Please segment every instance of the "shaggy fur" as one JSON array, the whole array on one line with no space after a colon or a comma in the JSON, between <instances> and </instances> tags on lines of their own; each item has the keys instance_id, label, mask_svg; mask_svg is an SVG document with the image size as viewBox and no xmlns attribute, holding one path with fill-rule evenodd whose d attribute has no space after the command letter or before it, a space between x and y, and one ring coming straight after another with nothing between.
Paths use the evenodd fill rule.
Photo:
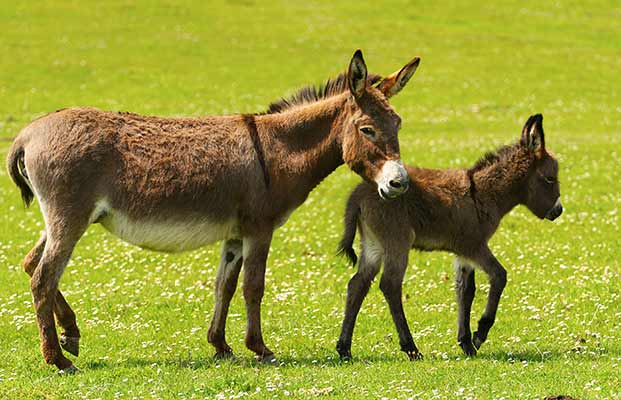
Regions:
<instances>
[{"instance_id":1,"label":"shaggy fur","mask_svg":"<svg viewBox=\"0 0 621 400\"><path fill-rule=\"evenodd\" d=\"M220 358L232 353L224 337L226 316L242 264L247 316L246 346L262 360L274 360L273 352L264 345L260 322L260 310L264 287L265 266L273 232L305 200L312 189L344 162L366 179L374 180L385 162L399 159L398 130L401 121L386 99L404 86L403 76L410 76L419 61L409 63L394 77L385 78L383 91L369 85L364 61L359 50L351 60L345 88L342 77L318 91L306 89L286 104L270 107L271 114L215 116L197 118L166 118L122 112L110 112L84 107L61 110L34 121L22 130L14 142L7 159L8 170L27 204L36 196L45 220L45 231L38 243L24 261L24 269L29 273L44 359L64 371L75 371L73 363L62 354L61 347L77 356L79 335L73 312L58 290L58 283L75 245L90 224L99 223L122 239L145 248L163 251L184 251L224 239L222 257L216 281L216 304L208 338ZM370 125L383 134L372 142L359 133L360 122ZM59 343L53 314L64 330Z\"/></svg>"}]
</instances>

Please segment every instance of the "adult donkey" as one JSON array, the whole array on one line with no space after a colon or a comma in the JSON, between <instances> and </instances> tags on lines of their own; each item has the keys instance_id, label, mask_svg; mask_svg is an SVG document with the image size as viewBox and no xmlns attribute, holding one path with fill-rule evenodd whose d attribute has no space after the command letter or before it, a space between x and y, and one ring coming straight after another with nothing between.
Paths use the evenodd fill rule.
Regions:
<instances>
[{"instance_id":1,"label":"adult donkey","mask_svg":"<svg viewBox=\"0 0 621 400\"><path fill-rule=\"evenodd\" d=\"M369 76L362 55L358 49L351 60L348 71L319 89L305 88L292 98L274 103L264 114L219 116L200 118L164 118L80 108L60 110L32 122L18 135L9 153L7 162L10 175L20 189L26 205L37 197L45 222L45 229L36 245L25 258L23 265L29 275L44 359L64 372L77 371L72 362L63 355L61 348L77 356L80 336L74 313L58 289L59 280L77 242L90 224L99 223L123 240L148 249L171 252L194 249L224 239L216 284L214 313L208 335L218 357L231 355L232 351L225 339L225 321L243 261L244 267L243 288L247 314L246 347L255 352L259 361L274 361L273 352L264 345L260 323L260 307L264 289L264 274L273 231L285 222L292 211L303 203L312 189L344 162L366 180L376 182L382 196L395 197L407 190L408 176L401 163L397 134L402 121L386 100L403 88L417 68L420 59L415 59L374 86L380 77ZM53 315L63 329L59 343Z\"/></svg>"}]
</instances>

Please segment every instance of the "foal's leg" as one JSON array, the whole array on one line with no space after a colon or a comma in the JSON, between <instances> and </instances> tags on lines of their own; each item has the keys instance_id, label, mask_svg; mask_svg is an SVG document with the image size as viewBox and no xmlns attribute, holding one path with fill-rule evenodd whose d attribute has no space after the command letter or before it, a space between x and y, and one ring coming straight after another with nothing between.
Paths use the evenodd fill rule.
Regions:
<instances>
[{"instance_id":1,"label":"foal's leg","mask_svg":"<svg viewBox=\"0 0 621 400\"><path fill-rule=\"evenodd\" d=\"M64 330L60 337L60 343L63 349L76 356L79 354L79 341L80 335L76 320L75 314L66 301L60 291L57 291L56 300L54 306L54 312L59 324ZM41 259L47 239L45 230L35 246L24 259L22 264L25 271L29 276L32 276Z\"/></svg>"},{"instance_id":2,"label":"foal's leg","mask_svg":"<svg viewBox=\"0 0 621 400\"><path fill-rule=\"evenodd\" d=\"M403 255L393 251L386 252L384 270L380 282L380 288L389 306L393 320L398 332L401 350L407 354L410 360L422 359L422 355L419 351L414 342L404 312L402 302L402 286L404 277L408 262L408 247Z\"/></svg>"},{"instance_id":3,"label":"foal's leg","mask_svg":"<svg viewBox=\"0 0 621 400\"><path fill-rule=\"evenodd\" d=\"M346 307L340 337L335 348L339 354L341 359L351 359L351 346L353 333L357 316L361 307L362 303L368 292L371 284L380 269L382 254L380 248L370 248L362 239L362 250L357 272L350 280L348 284Z\"/></svg>"},{"instance_id":4,"label":"foal's leg","mask_svg":"<svg viewBox=\"0 0 621 400\"><path fill-rule=\"evenodd\" d=\"M455 287L458 306L458 342L464 353L468 356L472 356L476 355L476 350L472 342L472 335L470 327L471 306L475 295L475 272L472 266L468 264L465 260L456 257L454 262L455 274Z\"/></svg>"},{"instance_id":5,"label":"foal's leg","mask_svg":"<svg viewBox=\"0 0 621 400\"><path fill-rule=\"evenodd\" d=\"M247 318L246 341L246 347L255 353L258 361L270 363L275 362L276 360L272 351L266 347L262 336L261 327L261 302L263 297L266 265L267 258L271 241L272 231L267 234L244 238L243 243L244 274L243 281L243 291L246 304Z\"/></svg>"},{"instance_id":6,"label":"foal's leg","mask_svg":"<svg viewBox=\"0 0 621 400\"><path fill-rule=\"evenodd\" d=\"M215 303L213 316L208 334L208 340L216 349L216 358L232 356L232 350L225 340L225 326L230 302L235 292L243 260L242 253L242 241L238 239L233 239L223 242L220 263L216 279L215 288Z\"/></svg>"},{"instance_id":7,"label":"foal's leg","mask_svg":"<svg viewBox=\"0 0 621 400\"><path fill-rule=\"evenodd\" d=\"M506 271L487 247L486 247L476 261L478 262L480 266L487 274L491 285L485 310L481 318L478 323L478 329L473 336L473 344L478 349L484 343L491 328L494 323L499 302L503 291L507 281Z\"/></svg>"}]
</instances>

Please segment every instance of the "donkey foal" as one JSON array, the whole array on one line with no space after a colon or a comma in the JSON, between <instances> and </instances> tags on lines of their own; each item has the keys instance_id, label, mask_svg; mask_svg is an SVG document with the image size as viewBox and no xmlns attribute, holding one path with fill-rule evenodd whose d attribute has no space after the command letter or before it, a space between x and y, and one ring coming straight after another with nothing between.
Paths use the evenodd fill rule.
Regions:
<instances>
[{"instance_id":1,"label":"donkey foal","mask_svg":"<svg viewBox=\"0 0 621 400\"><path fill-rule=\"evenodd\" d=\"M344 235L338 248L355 264L357 257L352 247L357 227L361 236L361 255L357 273L351 279L348 285L346 309L337 350L342 358L351 358L351 341L356 318L364 298L383 261L384 269L379 285L387 301L398 332L401 348L413 360L421 357L411 335L403 309L401 296L403 279L408 263L409 249L450 251L455 254L456 288L458 307L458 342L466 355L473 356L485 341L494 321L499 301L506 282L506 271L488 247L488 242L504 216L520 203L538 217L553 220L562 214L558 179L558 164L554 155L545 148L542 115L530 116L525 125L519 142L487 154L473 167L467 170L435 170L407 167L410 183L410 190L396 200L386 201L378 197L374 184L366 182L361 184L351 193L346 206ZM475 293L474 265L487 273L491 285L485 310L478 324L478 329L472 336L470 328L470 312Z\"/></svg>"}]
</instances>

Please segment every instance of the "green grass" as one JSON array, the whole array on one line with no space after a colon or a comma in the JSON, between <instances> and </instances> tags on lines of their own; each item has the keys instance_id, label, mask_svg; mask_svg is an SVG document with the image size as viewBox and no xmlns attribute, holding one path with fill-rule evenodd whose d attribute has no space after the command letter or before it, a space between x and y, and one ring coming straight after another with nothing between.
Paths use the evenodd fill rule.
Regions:
<instances>
[{"instance_id":1,"label":"green grass","mask_svg":"<svg viewBox=\"0 0 621 400\"><path fill-rule=\"evenodd\" d=\"M344 70L355 48L362 48L370 70L386 75L419 54L422 64L408 87L392 101L404 120L400 137L404 161L430 167L469 166L484 152L517 139L525 118L538 111L545 115L546 143L560 158L564 215L553 223L540 221L520 207L507 217L490 245L509 272L509 281L491 336L476 359L464 359L457 344L451 258L447 253L412 253L404 289L406 314L425 360L411 363L401 354L388 309L375 285L364 304L353 339L354 362L340 363L334 349L344 305L346 283L354 271L333 254L341 229L341 217L346 196L359 179L343 166L325 181L275 236L269 261L263 326L267 344L279 355L280 366L258 366L243 345L245 311L239 292L233 301L226 331L239 359L214 363L206 334L213 303L213 284L219 251L217 245L175 256L144 251L123 243L95 225L80 242L60 284L77 314L83 336L81 354L76 363L84 373L60 378L42 360L27 278L19 264L36 240L43 224L37 206L23 211L17 191L2 168L0 182L0 398L231 398L235 397L432 398L538 398L562 393L585 399L621 397L621 285L620 281L621 121L621 9L618 2L539 1L430 3L397 2L367 5L356 2L260 2L241 0L226 2L101 2L4 2L0 7L0 152L3 159L11 140L29 120L58 108L79 105L172 116L251 112L307 83L318 83ZM479 273L475 317L482 311L487 284Z\"/></svg>"}]
</instances>

